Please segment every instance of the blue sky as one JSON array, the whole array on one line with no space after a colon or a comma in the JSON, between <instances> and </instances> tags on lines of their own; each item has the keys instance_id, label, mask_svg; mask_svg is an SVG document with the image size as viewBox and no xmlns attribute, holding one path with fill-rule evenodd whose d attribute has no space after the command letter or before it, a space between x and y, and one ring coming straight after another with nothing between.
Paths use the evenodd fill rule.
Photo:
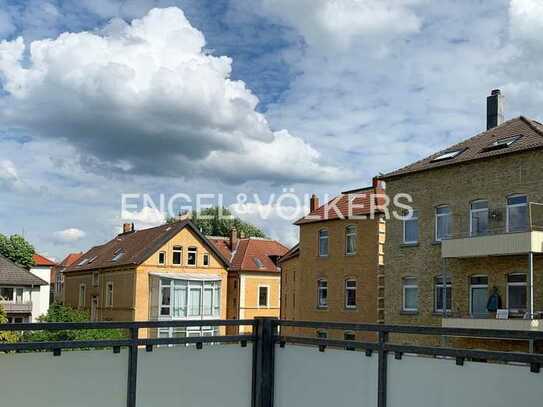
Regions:
<instances>
[{"instance_id":1,"label":"blue sky","mask_svg":"<svg viewBox=\"0 0 543 407\"><path fill-rule=\"evenodd\" d=\"M483 130L485 118L485 97L492 88L501 88L506 96L506 118L523 114L540 120L543 90L540 60L543 54L543 4L537 0L452 1L408 0L207 0L163 1L140 0L0 1L0 233L24 233L40 252L59 258L69 251L85 250L112 237L121 223L120 198L122 193L176 194L224 193L226 206L235 202L237 193L260 193L263 199L291 188L298 194L316 192L322 195L368 184L373 175L399 167ZM262 226L269 235L291 244L297 240L296 229L276 215L280 205L271 206L271 217L261 220L254 211L263 204L254 203L244 217ZM160 222L158 214L140 207L134 218L140 228Z\"/></svg>"}]
</instances>

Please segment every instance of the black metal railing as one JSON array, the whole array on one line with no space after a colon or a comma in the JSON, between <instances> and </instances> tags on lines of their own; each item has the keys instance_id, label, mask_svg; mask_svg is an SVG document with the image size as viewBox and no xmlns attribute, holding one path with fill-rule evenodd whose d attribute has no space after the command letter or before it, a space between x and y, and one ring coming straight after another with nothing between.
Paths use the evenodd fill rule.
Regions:
<instances>
[{"instance_id":1,"label":"black metal railing","mask_svg":"<svg viewBox=\"0 0 543 407\"><path fill-rule=\"evenodd\" d=\"M273 318L258 318L254 320L215 320L205 321L206 326L222 326L229 327L252 326L251 334L175 338L177 337L159 338L140 337L139 333L140 329L147 329L202 326L203 321L159 321L123 322L54 323L8 324L0 325L0 331L33 331L44 330L48 331L92 329L117 329L126 330L129 334L127 339L0 343L0 352L23 351L52 351L55 356L61 356L63 349L102 348L113 348L113 353L119 353L122 346L128 348L127 387L127 407L136 407L136 396L138 361L138 349L143 347L149 352L157 345L195 344L199 350L204 343L239 343L244 347L249 342L253 343L252 368L252 407L272 407L274 402L275 346L285 347L289 344L298 344L318 347L321 352L331 349L363 350L368 357L375 351L378 356L378 386L377 393L378 407L386 407L387 393L387 374L388 354L393 353L397 359L401 359L403 354L410 354L456 358L456 364L462 366L465 360L478 360L521 363L529 366L531 372L538 373L543 362L543 354L535 353L497 351L390 343L389 338L391 334L413 335L523 341L543 341L543 331L531 331L491 330L418 326L277 320ZM374 340L363 341L334 339L288 335L289 328L364 332L373 336Z\"/></svg>"}]
</instances>

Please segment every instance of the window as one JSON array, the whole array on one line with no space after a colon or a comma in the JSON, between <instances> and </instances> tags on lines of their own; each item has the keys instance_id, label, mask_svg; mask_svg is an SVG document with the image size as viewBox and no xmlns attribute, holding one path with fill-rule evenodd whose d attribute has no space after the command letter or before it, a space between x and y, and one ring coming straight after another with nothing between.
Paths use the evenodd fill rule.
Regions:
<instances>
[{"instance_id":1,"label":"window","mask_svg":"<svg viewBox=\"0 0 543 407\"><path fill-rule=\"evenodd\" d=\"M487 314L488 288L488 276L472 276L470 279L470 311L471 315L476 316L482 316Z\"/></svg>"},{"instance_id":2,"label":"window","mask_svg":"<svg viewBox=\"0 0 543 407\"><path fill-rule=\"evenodd\" d=\"M346 251L346 255L352 255L356 254L357 248L357 229L355 225L350 225L346 227L345 232Z\"/></svg>"},{"instance_id":3,"label":"window","mask_svg":"<svg viewBox=\"0 0 543 407\"><path fill-rule=\"evenodd\" d=\"M408 311L416 312L418 309L418 288L417 279L413 277L407 277L403 279L403 305L402 307L403 311Z\"/></svg>"},{"instance_id":4,"label":"window","mask_svg":"<svg viewBox=\"0 0 543 407\"><path fill-rule=\"evenodd\" d=\"M445 160L452 159L456 157L464 151L466 150L464 149L459 149L457 150L456 150L445 152L436 157L431 160L431 162L435 162Z\"/></svg>"},{"instance_id":5,"label":"window","mask_svg":"<svg viewBox=\"0 0 543 407\"><path fill-rule=\"evenodd\" d=\"M259 290L258 303L259 307L268 307L269 305L269 287L267 286L259 286Z\"/></svg>"},{"instance_id":6,"label":"window","mask_svg":"<svg viewBox=\"0 0 543 407\"><path fill-rule=\"evenodd\" d=\"M120 260L124 255L123 249L121 247L114 252L114 255L111 261L115 262L116 261Z\"/></svg>"},{"instance_id":7,"label":"window","mask_svg":"<svg viewBox=\"0 0 543 407\"><path fill-rule=\"evenodd\" d=\"M356 308L357 303L356 300L357 284L356 280L352 279L349 279L345 281L345 304L346 308Z\"/></svg>"},{"instance_id":8,"label":"window","mask_svg":"<svg viewBox=\"0 0 543 407\"><path fill-rule=\"evenodd\" d=\"M253 260L257 268L262 269L264 268L264 266L262 262L258 257L254 256L253 255Z\"/></svg>"},{"instance_id":9,"label":"window","mask_svg":"<svg viewBox=\"0 0 543 407\"><path fill-rule=\"evenodd\" d=\"M328 305L327 300L328 288L327 281L325 280L319 280L318 283L318 307L321 308L326 308Z\"/></svg>"},{"instance_id":10,"label":"window","mask_svg":"<svg viewBox=\"0 0 543 407\"><path fill-rule=\"evenodd\" d=\"M14 289L11 287L0 287L0 300L5 301L10 301L10 302L14 300Z\"/></svg>"},{"instance_id":11,"label":"window","mask_svg":"<svg viewBox=\"0 0 543 407\"><path fill-rule=\"evenodd\" d=\"M209 319L220 316L221 299L220 292L220 281L204 281L173 279L164 278L160 280L160 316L174 319Z\"/></svg>"},{"instance_id":12,"label":"window","mask_svg":"<svg viewBox=\"0 0 543 407\"><path fill-rule=\"evenodd\" d=\"M520 232L528 230L528 203L526 195L514 195L507 198L507 218L506 220L507 232Z\"/></svg>"},{"instance_id":13,"label":"window","mask_svg":"<svg viewBox=\"0 0 543 407\"><path fill-rule=\"evenodd\" d=\"M92 275L92 283L93 287L98 287L99 285L99 276L98 272L93 272Z\"/></svg>"},{"instance_id":14,"label":"window","mask_svg":"<svg viewBox=\"0 0 543 407\"><path fill-rule=\"evenodd\" d=\"M15 303L19 303L17 304L23 303L23 293L24 291L22 287L19 287L15 289Z\"/></svg>"},{"instance_id":15,"label":"window","mask_svg":"<svg viewBox=\"0 0 543 407\"><path fill-rule=\"evenodd\" d=\"M203 266L209 266L209 255L208 253L204 253L203 256Z\"/></svg>"},{"instance_id":16,"label":"window","mask_svg":"<svg viewBox=\"0 0 543 407\"><path fill-rule=\"evenodd\" d=\"M470 236L477 236L486 235L488 232L488 221L489 217L488 200L478 200L472 202L470 206Z\"/></svg>"},{"instance_id":17,"label":"window","mask_svg":"<svg viewBox=\"0 0 543 407\"><path fill-rule=\"evenodd\" d=\"M197 262L197 248L195 247L189 247L187 253L187 265L196 266Z\"/></svg>"},{"instance_id":18,"label":"window","mask_svg":"<svg viewBox=\"0 0 543 407\"><path fill-rule=\"evenodd\" d=\"M160 265L164 265L166 260L166 252L164 251L160 251L162 252L159 252L158 262Z\"/></svg>"},{"instance_id":19,"label":"window","mask_svg":"<svg viewBox=\"0 0 543 407\"><path fill-rule=\"evenodd\" d=\"M86 298L86 285L84 284L80 284L79 291L78 307L83 307L85 306Z\"/></svg>"},{"instance_id":20,"label":"window","mask_svg":"<svg viewBox=\"0 0 543 407\"><path fill-rule=\"evenodd\" d=\"M452 220L451 211L448 206L443 205L436 208L435 219L435 223L436 227L435 232L435 237L436 241L440 241L449 238L451 233L451 226Z\"/></svg>"},{"instance_id":21,"label":"window","mask_svg":"<svg viewBox=\"0 0 543 407\"><path fill-rule=\"evenodd\" d=\"M414 210L412 214L408 219L404 219L403 224L403 242L406 244L413 244L418 242L419 235L418 224L418 211Z\"/></svg>"},{"instance_id":22,"label":"window","mask_svg":"<svg viewBox=\"0 0 543 407\"><path fill-rule=\"evenodd\" d=\"M517 273L508 275L507 284L507 297L508 309L511 311L523 312L526 311L527 305L527 278L526 274Z\"/></svg>"},{"instance_id":23,"label":"window","mask_svg":"<svg viewBox=\"0 0 543 407\"><path fill-rule=\"evenodd\" d=\"M175 246L173 247L172 256L172 264L177 265L181 265L182 261L182 247L180 246Z\"/></svg>"},{"instance_id":24,"label":"window","mask_svg":"<svg viewBox=\"0 0 543 407\"><path fill-rule=\"evenodd\" d=\"M346 331L345 333L344 331L344 340L349 341L354 341L356 338L354 332L350 331ZM354 351L356 347L348 345L346 347L345 345L345 350Z\"/></svg>"},{"instance_id":25,"label":"window","mask_svg":"<svg viewBox=\"0 0 543 407\"><path fill-rule=\"evenodd\" d=\"M446 285L444 288L442 276L435 279L435 299L434 310L437 312L443 312L443 298L444 292L446 295L446 303L447 311L451 311L452 297L452 290L451 281L448 277L446 281Z\"/></svg>"},{"instance_id":26,"label":"window","mask_svg":"<svg viewBox=\"0 0 543 407\"><path fill-rule=\"evenodd\" d=\"M328 256L328 248L329 250L328 243L329 242L328 235L328 231L325 229L321 229L318 234L319 240L319 256L323 257Z\"/></svg>"},{"instance_id":27,"label":"window","mask_svg":"<svg viewBox=\"0 0 543 407\"><path fill-rule=\"evenodd\" d=\"M504 138L499 139L493 142L489 145L484 148L483 148L482 152L484 152L498 150L510 147L513 144L519 139L521 138L521 134L516 136Z\"/></svg>"},{"instance_id":28,"label":"window","mask_svg":"<svg viewBox=\"0 0 543 407\"><path fill-rule=\"evenodd\" d=\"M113 307L113 282L108 282L106 286L106 307Z\"/></svg>"},{"instance_id":29,"label":"window","mask_svg":"<svg viewBox=\"0 0 543 407\"><path fill-rule=\"evenodd\" d=\"M171 315L171 286L169 285L165 285L161 287L161 298L160 305L161 303L160 311L160 315L163 316L167 316Z\"/></svg>"}]
</instances>

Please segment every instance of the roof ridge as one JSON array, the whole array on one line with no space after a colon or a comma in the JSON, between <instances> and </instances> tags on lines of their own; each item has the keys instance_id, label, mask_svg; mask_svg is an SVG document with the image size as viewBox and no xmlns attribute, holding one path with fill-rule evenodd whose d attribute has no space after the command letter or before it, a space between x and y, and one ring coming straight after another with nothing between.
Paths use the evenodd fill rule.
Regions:
<instances>
[{"instance_id":1,"label":"roof ridge","mask_svg":"<svg viewBox=\"0 0 543 407\"><path fill-rule=\"evenodd\" d=\"M531 128L538 134L542 136L543 138L543 129L540 129L538 126L534 125L535 120L529 118L521 115L520 118L521 119Z\"/></svg>"}]
</instances>

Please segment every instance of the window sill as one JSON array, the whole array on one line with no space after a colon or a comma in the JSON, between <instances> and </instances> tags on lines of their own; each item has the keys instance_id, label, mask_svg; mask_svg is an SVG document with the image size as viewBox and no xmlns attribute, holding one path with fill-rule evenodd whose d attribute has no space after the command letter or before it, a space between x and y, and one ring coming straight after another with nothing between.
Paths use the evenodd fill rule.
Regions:
<instances>
[{"instance_id":1,"label":"window sill","mask_svg":"<svg viewBox=\"0 0 543 407\"><path fill-rule=\"evenodd\" d=\"M443 311L433 311L432 314L434 316L444 316ZM448 311L447 310L446 317L452 317L453 315L452 311Z\"/></svg>"},{"instance_id":2,"label":"window sill","mask_svg":"<svg viewBox=\"0 0 543 407\"><path fill-rule=\"evenodd\" d=\"M358 309L358 307L356 306L352 307L344 307L344 310L347 311L357 311Z\"/></svg>"},{"instance_id":3,"label":"window sill","mask_svg":"<svg viewBox=\"0 0 543 407\"><path fill-rule=\"evenodd\" d=\"M435 246L439 246L442 245L442 241L439 241L436 240L432 241L431 245Z\"/></svg>"},{"instance_id":4,"label":"window sill","mask_svg":"<svg viewBox=\"0 0 543 407\"><path fill-rule=\"evenodd\" d=\"M346 258L347 257L351 257L356 256L357 253L356 252L354 253L345 253Z\"/></svg>"},{"instance_id":5,"label":"window sill","mask_svg":"<svg viewBox=\"0 0 543 407\"><path fill-rule=\"evenodd\" d=\"M414 316L412 315L417 315L420 313L417 311L413 311L401 310L400 313L400 315L407 315Z\"/></svg>"},{"instance_id":6,"label":"window sill","mask_svg":"<svg viewBox=\"0 0 543 407\"><path fill-rule=\"evenodd\" d=\"M401 242L400 247L418 247L419 245L419 243L418 242L415 242L411 243L402 243Z\"/></svg>"},{"instance_id":7,"label":"window sill","mask_svg":"<svg viewBox=\"0 0 543 407\"><path fill-rule=\"evenodd\" d=\"M328 306L317 306L316 309L319 310L325 311L328 310Z\"/></svg>"}]
</instances>

